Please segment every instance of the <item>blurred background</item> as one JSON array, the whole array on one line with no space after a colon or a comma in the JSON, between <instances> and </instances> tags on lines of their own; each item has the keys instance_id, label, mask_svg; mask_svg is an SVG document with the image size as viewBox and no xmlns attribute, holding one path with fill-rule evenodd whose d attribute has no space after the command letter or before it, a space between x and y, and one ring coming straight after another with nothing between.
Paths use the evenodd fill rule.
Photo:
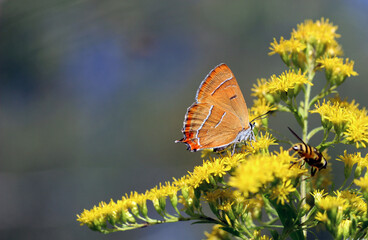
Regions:
<instances>
[{"instance_id":1,"label":"blurred background","mask_svg":"<svg viewBox=\"0 0 368 240\"><path fill-rule=\"evenodd\" d=\"M343 36L339 40L346 56L355 61L355 69L359 74L340 87L341 98L355 99L362 106L367 106L368 50L368 2L364 0L336 1L270 1L265 4L254 1L200 1L36 0L1 0L0 6L0 239L204 239L203 231L210 231L211 225L191 225L187 222L154 226L143 229L104 235L79 226L76 215L102 201L116 200L126 193L134 190L143 192L159 183L180 177L201 163L200 154L187 152L184 144L174 144L174 140L182 138L182 123L187 107L191 105L200 82L213 67L223 62L229 65L237 78L249 107L252 105L251 88L258 78L282 73L285 67L278 56L268 56L269 44L274 38L289 37L293 27L307 19L317 20L324 16L340 28L336 31ZM299 133L296 121L290 122L288 115L279 114L270 118L271 126L295 141L286 128L285 122ZM329 153L334 157L342 153L344 148L337 147ZM320 124L319 117L314 113L312 125ZM337 180L342 178L342 168L334 173ZM335 166L341 167L343 163L333 162ZM318 77L324 81L323 74Z\"/></svg>"}]
</instances>

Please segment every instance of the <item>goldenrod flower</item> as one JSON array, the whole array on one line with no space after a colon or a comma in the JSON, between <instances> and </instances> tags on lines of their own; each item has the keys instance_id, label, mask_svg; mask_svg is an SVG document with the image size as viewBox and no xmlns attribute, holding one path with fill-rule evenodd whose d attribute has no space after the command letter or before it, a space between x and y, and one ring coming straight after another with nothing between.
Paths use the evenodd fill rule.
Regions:
<instances>
[{"instance_id":1,"label":"goldenrod flower","mask_svg":"<svg viewBox=\"0 0 368 240\"><path fill-rule=\"evenodd\" d=\"M268 120L267 121L267 116L262 117L264 118L258 118L257 120L256 118L271 111L273 111L277 110L277 107L274 106L264 98L259 98L255 100L254 101L252 108L249 111L249 119L253 120L254 119L256 119L255 122L256 122L256 126L260 126L261 124L266 125Z\"/></svg>"},{"instance_id":2,"label":"goldenrod flower","mask_svg":"<svg viewBox=\"0 0 368 240\"><path fill-rule=\"evenodd\" d=\"M348 178L354 165L357 164L357 166L355 174L355 178L359 177L361 174L362 170L364 170L364 168L367 168L367 159L362 157L361 156L361 152L357 152L353 154L347 154L347 152L348 151L344 150L344 155L340 155L338 159L336 160L344 162L345 166L344 172L345 176L345 178Z\"/></svg>"},{"instance_id":3,"label":"goldenrod flower","mask_svg":"<svg viewBox=\"0 0 368 240\"><path fill-rule=\"evenodd\" d=\"M348 239L350 237L353 230L353 225L352 220L348 219L343 219L345 220L342 220L337 229L337 239L341 239L343 237L344 239ZM355 229L354 230L355 232Z\"/></svg>"},{"instance_id":4,"label":"goldenrod flower","mask_svg":"<svg viewBox=\"0 0 368 240\"><path fill-rule=\"evenodd\" d=\"M277 202L279 205L280 201L283 206L285 202L289 202L288 197L289 194L297 190L296 189L291 183L291 181L292 180L288 179L286 180L285 180L279 184L272 188L271 193L271 199L277 199Z\"/></svg>"},{"instance_id":5,"label":"goldenrod flower","mask_svg":"<svg viewBox=\"0 0 368 240\"><path fill-rule=\"evenodd\" d=\"M292 96L297 95L297 94L300 90L302 85L307 84L314 85L306 78L305 73L303 75L300 70L296 73L290 70L291 71L286 71L279 76L277 78L276 75L272 75L267 85L267 89L269 93L274 95L275 94L279 95L283 98L285 93L287 93L287 95Z\"/></svg>"},{"instance_id":6,"label":"goldenrod flower","mask_svg":"<svg viewBox=\"0 0 368 240\"><path fill-rule=\"evenodd\" d=\"M346 202L346 200L344 199L328 195L328 196L325 197L320 199L316 204L318 207L324 210L328 210L336 208L340 208L340 207L344 209L347 207Z\"/></svg>"},{"instance_id":7,"label":"goldenrod flower","mask_svg":"<svg viewBox=\"0 0 368 240\"><path fill-rule=\"evenodd\" d=\"M221 240L230 238L229 233L221 229L222 225L217 224L213 226L211 233L206 232L204 233L206 237L207 240Z\"/></svg>"},{"instance_id":8,"label":"goldenrod flower","mask_svg":"<svg viewBox=\"0 0 368 240\"><path fill-rule=\"evenodd\" d=\"M292 38L289 40L284 40L283 36L282 38L281 36L279 44L275 38L273 43L271 43L271 47L269 49L272 51L268 54L271 55L276 54L276 53L280 55L287 53L299 52L303 51L306 47L305 43L301 42L301 41L294 38Z\"/></svg>"},{"instance_id":9,"label":"goldenrod flower","mask_svg":"<svg viewBox=\"0 0 368 240\"><path fill-rule=\"evenodd\" d=\"M356 76L359 74L353 70L354 62L355 61L349 61L348 57L345 61L341 58L336 57L328 58L330 57L326 57L324 58L319 59L315 62L321 64L321 68L325 68L326 76L327 80L332 84L330 85L340 85L347 78L345 77Z\"/></svg>"},{"instance_id":10,"label":"goldenrod flower","mask_svg":"<svg viewBox=\"0 0 368 240\"><path fill-rule=\"evenodd\" d=\"M318 190L314 190L313 193L310 194L314 197L315 202L319 202L321 199L327 195L327 193L324 193L324 189L320 190L316 189Z\"/></svg>"},{"instance_id":11,"label":"goldenrod flower","mask_svg":"<svg viewBox=\"0 0 368 240\"><path fill-rule=\"evenodd\" d=\"M341 45L339 45L337 41L333 41L329 43L326 47L325 55L328 56L341 56L343 55L343 51Z\"/></svg>"},{"instance_id":12,"label":"goldenrod flower","mask_svg":"<svg viewBox=\"0 0 368 240\"><path fill-rule=\"evenodd\" d=\"M230 155L222 158L223 163L224 165L233 169L239 165L241 163L245 161L246 156L247 156L251 153L249 152L243 152L245 153L240 153L232 155L232 156Z\"/></svg>"},{"instance_id":13,"label":"goldenrod flower","mask_svg":"<svg viewBox=\"0 0 368 240\"><path fill-rule=\"evenodd\" d=\"M362 189L363 192L368 193L368 174L365 174L365 176L360 178L361 179L356 179L354 180L354 184L358 186Z\"/></svg>"},{"instance_id":14,"label":"goldenrod flower","mask_svg":"<svg viewBox=\"0 0 368 240\"><path fill-rule=\"evenodd\" d=\"M343 190L345 191L336 191L334 192L337 198L340 198L346 200L346 204L347 204L351 214L362 215L362 214L366 214L367 209L367 205L362 197L360 193L348 190Z\"/></svg>"},{"instance_id":15,"label":"goldenrod flower","mask_svg":"<svg viewBox=\"0 0 368 240\"><path fill-rule=\"evenodd\" d=\"M315 219L321 222L326 222L328 221L328 217L326 212L324 210L323 214L322 212L317 212L316 217L315 215Z\"/></svg>"},{"instance_id":16,"label":"goldenrod flower","mask_svg":"<svg viewBox=\"0 0 368 240\"><path fill-rule=\"evenodd\" d=\"M317 108L309 112L314 113L319 113L321 116L322 124L325 128L329 128L333 125L335 130L337 134L344 132L344 136L346 137L346 140L352 143L355 143L357 148L361 146L365 147L368 143L368 118L366 109L364 108L359 111L358 106L353 100L352 103L348 103L345 101L339 101L335 99L333 101L323 102L322 104L318 103L315 107Z\"/></svg>"},{"instance_id":17,"label":"goldenrod flower","mask_svg":"<svg viewBox=\"0 0 368 240\"><path fill-rule=\"evenodd\" d=\"M331 24L328 19L320 18L322 19L315 22L311 20L307 20L303 23L297 25L297 30L293 29L292 37L305 43L309 43L315 47L318 55L322 55L325 50L329 48L329 45L334 46L337 50L336 45L337 45L336 38L340 38L340 35L336 33L338 27Z\"/></svg>"},{"instance_id":18,"label":"goldenrod flower","mask_svg":"<svg viewBox=\"0 0 368 240\"><path fill-rule=\"evenodd\" d=\"M341 133L345 128L349 120L348 115L348 113L345 108L341 107L339 103L337 102L336 102L332 104L329 100L326 104L325 99L321 105L319 101L315 106L315 109L310 111L312 113L319 113L321 116L322 121L322 125L328 128L332 125L334 126L337 133Z\"/></svg>"},{"instance_id":19,"label":"goldenrod flower","mask_svg":"<svg viewBox=\"0 0 368 240\"><path fill-rule=\"evenodd\" d=\"M239 166L235 171L234 176L230 178L229 185L237 188L246 197L259 191L267 187L266 185L275 181L298 177L305 171L295 171L292 167L290 170L290 162L297 160L288 154L288 151L283 151L281 147L280 153L269 155L262 155L258 154L249 156L246 161Z\"/></svg>"},{"instance_id":20,"label":"goldenrod flower","mask_svg":"<svg viewBox=\"0 0 368 240\"><path fill-rule=\"evenodd\" d=\"M262 212L262 208L264 205L264 201L261 194L257 194L251 198L245 199L244 201L246 202L247 206L247 211L250 212L253 218L259 218Z\"/></svg>"},{"instance_id":21,"label":"goldenrod flower","mask_svg":"<svg viewBox=\"0 0 368 240\"><path fill-rule=\"evenodd\" d=\"M366 113L365 109L359 112L361 113L355 114L354 113L350 115L350 122L345 132L346 140L350 142L355 143L357 148L361 146L365 148L367 148L366 147L368 143L368 117Z\"/></svg>"},{"instance_id":22,"label":"goldenrod flower","mask_svg":"<svg viewBox=\"0 0 368 240\"><path fill-rule=\"evenodd\" d=\"M245 146L246 150L252 153L261 152L259 151L266 150L267 153L267 151L269 146L272 145L278 145L278 144L274 142L276 141L269 132L268 132L263 135L262 132L257 137L257 141L253 142L252 145L247 145Z\"/></svg>"},{"instance_id":23,"label":"goldenrod flower","mask_svg":"<svg viewBox=\"0 0 368 240\"><path fill-rule=\"evenodd\" d=\"M269 236L263 235L261 237L261 231L257 230L259 231L255 230L253 233L253 235L254 237L249 240L272 240L272 238L268 237Z\"/></svg>"},{"instance_id":24,"label":"goldenrod flower","mask_svg":"<svg viewBox=\"0 0 368 240\"><path fill-rule=\"evenodd\" d=\"M260 78L262 79L257 79L257 84L253 84L252 93L251 95L256 97L259 98L264 98L265 96L268 92L267 84L267 80L264 78Z\"/></svg>"}]
</instances>

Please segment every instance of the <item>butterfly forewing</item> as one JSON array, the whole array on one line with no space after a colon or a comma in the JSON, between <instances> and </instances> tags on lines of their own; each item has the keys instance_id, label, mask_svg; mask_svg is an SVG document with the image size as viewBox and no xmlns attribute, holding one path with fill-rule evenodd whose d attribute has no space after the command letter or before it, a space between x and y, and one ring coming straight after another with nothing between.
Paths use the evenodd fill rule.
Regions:
<instances>
[{"instance_id":1,"label":"butterfly forewing","mask_svg":"<svg viewBox=\"0 0 368 240\"><path fill-rule=\"evenodd\" d=\"M235 77L229 67L225 64L220 64L210 72L203 82L197 92L196 99L197 103L206 102L215 105L219 106L232 113L239 117L243 127L246 128L248 127L249 123L247 108L243 95L240 89Z\"/></svg>"}]
</instances>

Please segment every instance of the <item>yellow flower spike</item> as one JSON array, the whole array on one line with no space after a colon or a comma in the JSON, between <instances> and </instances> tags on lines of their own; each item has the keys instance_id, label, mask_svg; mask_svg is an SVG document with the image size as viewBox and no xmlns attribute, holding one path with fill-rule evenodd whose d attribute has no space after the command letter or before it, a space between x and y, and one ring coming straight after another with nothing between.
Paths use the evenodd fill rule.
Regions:
<instances>
[{"instance_id":1,"label":"yellow flower spike","mask_svg":"<svg viewBox=\"0 0 368 240\"><path fill-rule=\"evenodd\" d=\"M354 182L355 185L359 186L364 194L364 196L368 196L368 174L365 174L365 176L360 178L361 179L355 179Z\"/></svg>"},{"instance_id":2,"label":"yellow flower spike","mask_svg":"<svg viewBox=\"0 0 368 240\"><path fill-rule=\"evenodd\" d=\"M337 85L337 86L344 82L347 76L348 77L352 76L356 76L359 74L353 70L354 62L355 61L349 61L349 58L345 59L345 64L343 59L341 58L336 57L328 58L330 57L326 57L324 58L319 59L315 62L319 63L321 68L325 68L326 76L327 80L332 84L330 85Z\"/></svg>"},{"instance_id":3,"label":"yellow flower spike","mask_svg":"<svg viewBox=\"0 0 368 240\"><path fill-rule=\"evenodd\" d=\"M239 164L245 161L246 157L247 156L251 153L249 152L245 152L243 153L238 153L231 156L230 154L229 156L222 158L222 160L224 165L230 167L232 169L236 168Z\"/></svg>"},{"instance_id":4,"label":"yellow flower spike","mask_svg":"<svg viewBox=\"0 0 368 240\"><path fill-rule=\"evenodd\" d=\"M347 154L347 152L348 151L344 150L344 155L340 155L337 161L341 161L344 162L345 166L344 171L345 178L348 178L350 175L353 167L356 163L358 166L358 171L356 171L355 178L359 177L361 173L362 169L362 168L366 167L366 159L361 157L361 152L357 152L353 154Z\"/></svg>"},{"instance_id":5,"label":"yellow flower spike","mask_svg":"<svg viewBox=\"0 0 368 240\"><path fill-rule=\"evenodd\" d=\"M328 217L326 211L322 212L324 213L320 212L317 212L317 213L315 217L316 220L322 222L326 223L328 221Z\"/></svg>"},{"instance_id":6,"label":"yellow flower spike","mask_svg":"<svg viewBox=\"0 0 368 240\"><path fill-rule=\"evenodd\" d=\"M336 40L334 40L332 41L327 45L325 53L326 53L326 56L341 56L343 55L343 51L341 45L340 46Z\"/></svg>"},{"instance_id":7,"label":"yellow flower spike","mask_svg":"<svg viewBox=\"0 0 368 240\"><path fill-rule=\"evenodd\" d=\"M344 219L346 220L342 220L337 229L337 239L341 239L343 237L344 239L348 239L351 235L352 230L353 232L352 225L352 221L348 219Z\"/></svg>"},{"instance_id":8,"label":"yellow flower spike","mask_svg":"<svg viewBox=\"0 0 368 240\"><path fill-rule=\"evenodd\" d=\"M253 237L249 240L271 240L273 239L265 235L261 236L261 231L259 231L255 230L253 233Z\"/></svg>"},{"instance_id":9,"label":"yellow flower spike","mask_svg":"<svg viewBox=\"0 0 368 240\"><path fill-rule=\"evenodd\" d=\"M351 214L361 215L366 214L367 209L367 205L361 196L361 194L357 192L348 190L343 190L345 191L336 191L334 192L337 198L340 198L346 200Z\"/></svg>"},{"instance_id":10,"label":"yellow flower spike","mask_svg":"<svg viewBox=\"0 0 368 240\"><path fill-rule=\"evenodd\" d=\"M341 107L339 103L338 102L332 103L331 101L325 102L325 99L321 105L319 101L315 106L315 109L310 111L312 113L319 113L321 116L322 125L325 126L329 126L329 122L330 123L334 126L335 131L339 134L345 129L346 129L346 126L349 121L350 114L349 113L345 108Z\"/></svg>"},{"instance_id":11,"label":"yellow flower spike","mask_svg":"<svg viewBox=\"0 0 368 240\"><path fill-rule=\"evenodd\" d=\"M271 111L273 111L277 110L277 107L274 106L270 103L264 98L259 98L255 100L254 101L252 108L249 111L249 119L254 119L257 117L267 113ZM258 127L262 124L267 126L268 119L266 118L268 117L263 117L265 118L257 119L255 120L256 124Z\"/></svg>"},{"instance_id":12,"label":"yellow flower spike","mask_svg":"<svg viewBox=\"0 0 368 240\"><path fill-rule=\"evenodd\" d=\"M211 154L214 152L213 149L205 149L201 151L201 158L203 159L207 158L211 159Z\"/></svg>"},{"instance_id":13,"label":"yellow flower spike","mask_svg":"<svg viewBox=\"0 0 368 240\"><path fill-rule=\"evenodd\" d=\"M264 201L262 195L258 194L253 197L253 198L248 199L244 200L247 202L247 211L249 211L251 213L252 217L258 219L261 217L262 213L262 208L264 205Z\"/></svg>"},{"instance_id":14,"label":"yellow flower spike","mask_svg":"<svg viewBox=\"0 0 368 240\"><path fill-rule=\"evenodd\" d=\"M274 39L273 43L271 43L271 47L269 49L272 51L268 54L271 55L276 54L276 53L280 55L285 64L288 66L290 65L290 59L297 59L299 54L301 54L304 49L306 48L306 44L298 39L292 38L290 40L286 40L282 37L281 36L279 44L275 38ZM299 66L299 62L294 60L293 63Z\"/></svg>"},{"instance_id":15,"label":"yellow flower spike","mask_svg":"<svg viewBox=\"0 0 368 240\"><path fill-rule=\"evenodd\" d=\"M213 226L212 231L211 233L206 232L204 233L206 237L207 240L221 240L230 238L229 233L221 229L222 225L217 224Z\"/></svg>"},{"instance_id":16,"label":"yellow flower spike","mask_svg":"<svg viewBox=\"0 0 368 240\"><path fill-rule=\"evenodd\" d=\"M229 185L234 187L238 189L246 198L251 194L258 193L267 184L278 180L279 179L283 179L299 177L301 174L301 172L290 169L290 162L297 160L288 154L288 151L284 151L280 147L280 152L270 155L264 154L250 155L245 162L240 165L234 172L234 176L230 177Z\"/></svg>"},{"instance_id":17,"label":"yellow flower spike","mask_svg":"<svg viewBox=\"0 0 368 240\"><path fill-rule=\"evenodd\" d=\"M317 51L317 56L323 55L327 48L331 50L331 46L337 49L336 44L336 38L340 38L340 35L336 33L338 27L333 25L329 21L328 19L320 18L322 19L315 22L311 20L307 20L303 23L297 25L297 30L293 29L292 37L305 43L311 44Z\"/></svg>"},{"instance_id":18,"label":"yellow flower spike","mask_svg":"<svg viewBox=\"0 0 368 240\"><path fill-rule=\"evenodd\" d=\"M327 195L319 200L316 204L319 208L325 210L329 210L335 208L341 207L345 208L346 206L346 200L342 198L335 197Z\"/></svg>"},{"instance_id":19,"label":"yellow flower spike","mask_svg":"<svg viewBox=\"0 0 368 240\"><path fill-rule=\"evenodd\" d=\"M302 74L300 69L298 73L294 72L290 70L285 72L280 75L281 76L276 77L276 75L271 76L270 80L267 85L267 89L269 93L275 95L273 94L280 95L281 93L281 97L283 100L283 96L282 93L286 93L290 96L294 96L294 93L295 95L294 89L300 88L302 85L307 84L314 85L306 78L305 74L306 73ZM293 90L294 91L289 91L289 90Z\"/></svg>"},{"instance_id":20,"label":"yellow flower spike","mask_svg":"<svg viewBox=\"0 0 368 240\"><path fill-rule=\"evenodd\" d=\"M271 199L277 199L277 204L282 203L280 204L284 205L286 201L287 203L289 202L288 197L289 194L296 191L296 188L291 184L291 180L289 179L285 181L284 181L281 183L272 188L271 193Z\"/></svg>"},{"instance_id":21,"label":"yellow flower spike","mask_svg":"<svg viewBox=\"0 0 368 240\"><path fill-rule=\"evenodd\" d=\"M257 79L257 84L253 84L253 88L251 89L252 93L251 95L256 97L259 98L264 98L268 92L267 85L267 79L263 78L259 79Z\"/></svg>"},{"instance_id":22,"label":"yellow flower spike","mask_svg":"<svg viewBox=\"0 0 368 240\"><path fill-rule=\"evenodd\" d=\"M325 127L332 123L337 134L341 134L343 132L345 139L350 143L355 143L357 148L362 147L366 147L368 144L368 117L366 108L359 109L357 104L353 101L349 103L345 101L341 101L338 99L332 99L334 100L326 102L324 100L322 104L319 102L315 105L316 109L309 111L312 113L319 113L321 116L322 125Z\"/></svg>"},{"instance_id":23,"label":"yellow flower spike","mask_svg":"<svg viewBox=\"0 0 368 240\"><path fill-rule=\"evenodd\" d=\"M323 210L326 211L329 222L327 225L328 228L332 226L335 226L340 223L343 218L343 213L349 206L347 200L343 198L336 197L330 196L326 196L316 203L317 208L321 211Z\"/></svg>"},{"instance_id":24,"label":"yellow flower spike","mask_svg":"<svg viewBox=\"0 0 368 240\"><path fill-rule=\"evenodd\" d=\"M345 133L346 139L346 140L350 142L355 143L357 149L361 147L366 148L368 144L368 118L366 114L352 114L350 118L350 123L347 128Z\"/></svg>"},{"instance_id":25,"label":"yellow flower spike","mask_svg":"<svg viewBox=\"0 0 368 240\"><path fill-rule=\"evenodd\" d=\"M271 134L267 132L263 135L261 132L257 137L257 141L253 142L252 145L247 145L245 146L246 150L254 154L255 153L265 151L263 152L268 152L268 147L271 145L277 145L279 144L275 143L276 141L272 136Z\"/></svg>"},{"instance_id":26,"label":"yellow flower spike","mask_svg":"<svg viewBox=\"0 0 368 240\"><path fill-rule=\"evenodd\" d=\"M317 203L324 197L329 193L324 193L324 189L320 190L316 189L318 190L314 190L313 193L310 194L314 197L315 202Z\"/></svg>"}]
</instances>

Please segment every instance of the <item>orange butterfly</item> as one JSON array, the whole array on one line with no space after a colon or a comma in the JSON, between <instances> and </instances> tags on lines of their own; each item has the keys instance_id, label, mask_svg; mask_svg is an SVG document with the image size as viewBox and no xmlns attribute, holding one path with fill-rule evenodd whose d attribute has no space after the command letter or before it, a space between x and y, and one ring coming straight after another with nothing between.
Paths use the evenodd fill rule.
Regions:
<instances>
[{"instance_id":1,"label":"orange butterfly","mask_svg":"<svg viewBox=\"0 0 368 240\"><path fill-rule=\"evenodd\" d=\"M225 64L220 64L211 71L202 82L196 94L195 102L188 108L185 116L182 130L184 138L175 142L182 142L188 145L188 150L193 152L199 150L208 149L221 150L234 143L233 153L234 153L236 143L249 140L250 141L255 140L253 131L254 123L249 122L247 106L238 84L230 68Z\"/></svg>"}]
</instances>

